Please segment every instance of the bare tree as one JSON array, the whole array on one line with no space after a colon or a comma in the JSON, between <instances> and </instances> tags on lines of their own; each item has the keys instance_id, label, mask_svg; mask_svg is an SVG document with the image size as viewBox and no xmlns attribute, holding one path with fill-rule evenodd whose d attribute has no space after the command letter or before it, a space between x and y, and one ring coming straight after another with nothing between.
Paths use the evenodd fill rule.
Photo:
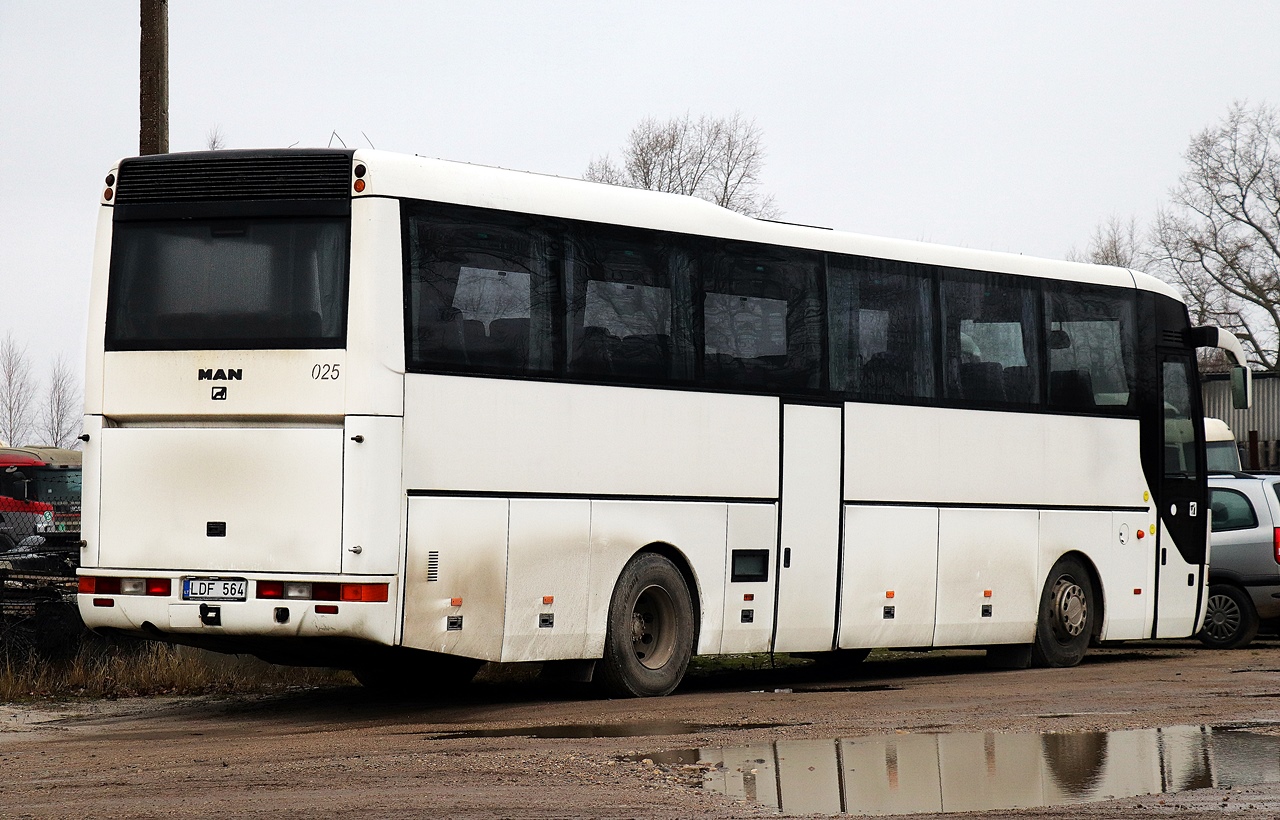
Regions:
<instances>
[{"instance_id":1,"label":"bare tree","mask_svg":"<svg viewBox=\"0 0 1280 820\"><path fill-rule=\"evenodd\" d=\"M1219 124L1194 136L1186 154L1187 168L1171 193L1172 204L1158 214L1152 234L1153 272L1185 292L1196 319L1228 328L1240 336L1253 361L1270 370L1278 365L1277 344L1280 339L1280 113L1267 103L1252 107L1236 102Z\"/></svg>"},{"instance_id":2,"label":"bare tree","mask_svg":"<svg viewBox=\"0 0 1280 820\"><path fill-rule=\"evenodd\" d=\"M219 125L215 125L210 128L206 134L206 149L212 151L221 150L225 148L226 142L225 137Z\"/></svg>"},{"instance_id":3,"label":"bare tree","mask_svg":"<svg viewBox=\"0 0 1280 820\"><path fill-rule=\"evenodd\" d=\"M37 434L40 442L46 446L72 448L78 445L77 438L82 426L83 403L79 382L63 357L58 355L51 369L43 403L39 414Z\"/></svg>"},{"instance_id":4,"label":"bare tree","mask_svg":"<svg viewBox=\"0 0 1280 820\"><path fill-rule=\"evenodd\" d=\"M621 164L606 155L592 159L584 174L585 180L696 196L741 213L762 218L776 218L780 213L772 196L761 192L761 177L765 156L762 133L754 121L735 113L727 118L703 116L695 121L688 115L663 121L648 116L633 128L623 149Z\"/></svg>"},{"instance_id":5,"label":"bare tree","mask_svg":"<svg viewBox=\"0 0 1280 820\"><path fill-rule=\"evenodd\" d=\"M1149 252L1136 218L1132 216L1125 220L1114 214L1096 226L1084 252L1071 248L1067 254L1067 260L1142 270L1150 264Z\"/></svg>"},{"instance_id":6,"label":"bare tree","mask_svg":"<svg viewBox=\"0 0 1280 820\"><path fill-rule=\"evenodd\" d=\"M0 342L0 440L11 446L16 446L26 443L31 431L32 416L36 399L36 389L31 376L30 365L25 347L19 345L10 332Z\"/></svg>"}]
</instances>

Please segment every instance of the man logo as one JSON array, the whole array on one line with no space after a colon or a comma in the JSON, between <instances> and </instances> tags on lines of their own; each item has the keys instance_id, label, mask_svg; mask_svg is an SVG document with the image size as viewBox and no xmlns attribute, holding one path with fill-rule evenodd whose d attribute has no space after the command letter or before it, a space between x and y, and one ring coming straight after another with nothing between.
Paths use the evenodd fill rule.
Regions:
<instances>
[{"instance_id":1,"label":"man logo","mask_svg":"<svg viewBox=\"0 0 1280 820\"><path fill-rule=\"evenodd\" d=\"M219 381L242 380L242 369L198 369L198 380L212 380Z\"/></svg>"},{"instance_id":2,"label":"man logo","mask_svg":"<svg viewBox=\"0 0 1280 820\"><path fill-rule=\"evenodd\" d=\"M227 400L227 388L224 386L217 386L212 388L211 400Z\"/></svg>"}]
</instances>

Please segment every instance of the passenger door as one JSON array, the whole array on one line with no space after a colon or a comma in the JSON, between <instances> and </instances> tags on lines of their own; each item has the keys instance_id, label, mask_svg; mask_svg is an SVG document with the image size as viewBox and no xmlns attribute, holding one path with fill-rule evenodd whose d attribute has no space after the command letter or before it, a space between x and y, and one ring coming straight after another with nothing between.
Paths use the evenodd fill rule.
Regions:
<instances>
[{"instance_id":1,"label":"passenger door","mask_svg":"<svg viewBox=\"0 0 1280 820\"><path fill-rule=\"evenodd\" d=\"M1199 454L1203 452L1203 425L1193 361L1188 353L1161 353L1160 392L1162 415L1162 459L1158 510L1159 528L1156 559L1158 595L1156 637L1186 637L1198 629L1210 515L1207 510L1204 471Z\"/></svg>"},{"instance_id":2,"label":"passenger door","mask_svg":"<svg viewBox=\"0 0 1280 820\"><path fill-rule=\"evenodd\" d=\"M832 649L835 630L841 511L842 408L793 404L782 405L782 468L780 540L781 553L778 562L778 588L774 640L774 651L820 651Z\"/></svg>"}]
</instances>

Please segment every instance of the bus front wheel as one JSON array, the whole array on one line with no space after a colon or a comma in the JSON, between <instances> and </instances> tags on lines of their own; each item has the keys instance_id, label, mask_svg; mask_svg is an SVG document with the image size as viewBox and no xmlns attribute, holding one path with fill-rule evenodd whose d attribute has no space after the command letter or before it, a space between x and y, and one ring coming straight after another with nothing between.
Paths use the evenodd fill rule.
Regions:
<instances>
[{"instance_id":1,"label":"bus front wheel","mask_svg":"<svg viewBox=\"0 0 1280 820\"><path fill-rule=\"evenodd\" d=\"M1082 562L1073 556L1064 556L1055 563L1046 580L1039 607L1035 639L1032 645L1031 664L1038 667L1068 667L1077 665L1083 657L1090 641L1096 616L1096 598L1091 579Z\"/></svg>"},{"instance_id":2,"label":"bus front wheel","mask_svg":"<svg viewBox=\"0 0 1280 820\"><path fill-rule=\"evenodd\" d=\"M597 678L607 694L624 697L665 696L675 689L682 680L692 654L694 630L692 600L683 576L670 560L656 553L643 553L634 557L623 569L611 598L604 653Z\"/></svg>"}]
</instances>

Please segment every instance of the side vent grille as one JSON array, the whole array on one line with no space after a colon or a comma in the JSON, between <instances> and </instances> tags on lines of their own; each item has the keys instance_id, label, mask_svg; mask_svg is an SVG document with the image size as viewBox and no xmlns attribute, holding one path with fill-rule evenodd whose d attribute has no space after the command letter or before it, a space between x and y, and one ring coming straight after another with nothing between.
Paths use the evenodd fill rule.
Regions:
<instances>
[{"instance_id":1,"label":"side vent grille","mask_svg":"<svg viewBox=\"0 0 1280 820\"><path fill-rule=\"evenodd\" d=\"M1163 330L1161 336L1161 343L1167 346L1184 347L1187 343L1186 337L1182 331L1177 331Z\"/></svg>"},{"instance_id":2,"label":"side vent grille","mask_svg":"<svg viewBox=\"0 0 1280 820\"><path fill-rule=\"evenodd\" d=\"M439 551L429 551L427 563L427 582L433 582L438 581L439 575Z\"/></svg>"},{"instance_id":3,"label":"side vent grille","mask_svg":"<svg viewBox=\"0 0 1280 820\"><path fill-rule=\"evenodd\" d=\"M348 198L351 173L351 154L347 152L319 151L295 152L208 152L142 157L121 161L115 202L123 205L166 202L284 200L331 200Z\"/></svg>"}]
</instances>

